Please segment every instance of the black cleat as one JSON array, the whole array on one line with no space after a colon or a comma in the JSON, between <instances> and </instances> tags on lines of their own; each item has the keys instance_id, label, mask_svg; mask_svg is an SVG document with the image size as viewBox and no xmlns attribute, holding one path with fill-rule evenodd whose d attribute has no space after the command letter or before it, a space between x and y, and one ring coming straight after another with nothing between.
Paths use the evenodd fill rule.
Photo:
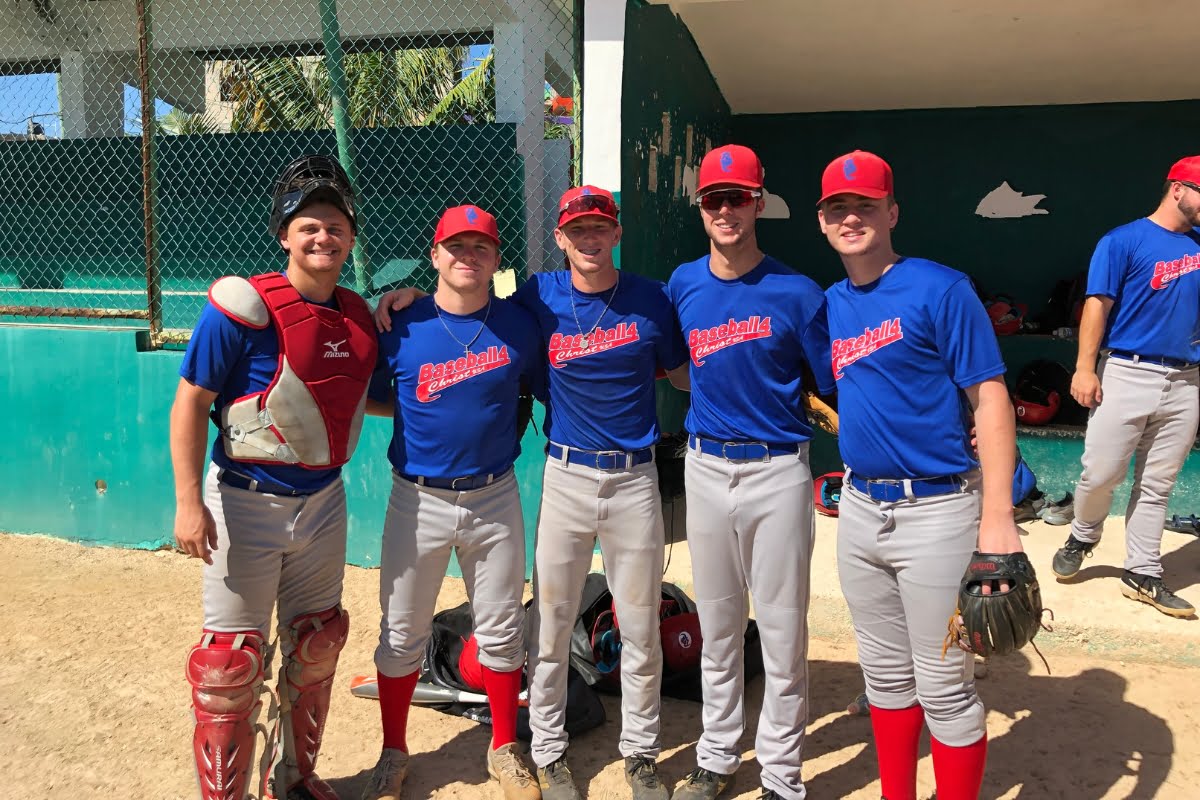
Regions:
<instances>
[{"instance_id":1,"label":"black cleat","mask_svg":"<svg viewBox=\"0 0 1200 800\"><path fill-rule=\"evenodd\" d=\"M578 791L564 756L546 766L537 768L537 777L543 800L583 800Z\"/></svg>"},{"instance_id":2,"label":"black cleat","mask_svg":"<svg viewBox=\"0 0 1200 800\"><path fill-rule=\"evenodd\" d=\"M1165 587L1161 578L1134 573L1126 570L1122 578L1122 593L1128 598L1151 605L1168 616L1179 618L1192 617L1195 613L1195 607Z\"/></svg>"},{"instance_id":3,"label":"black cleat","mask_svg":"<svg viewBox=\"0 0 1200 800\"><path fill-rule=\"evenodd\" d=\"M1052 565L1053 572L1060 578L1069 579L1075 576L1079 571L1085 557L1090 557L1097 543L1086 543L1076 539L1073 535L1069 535L1065 545L1056 552L1053 558Z\"/></svg>"},{"instance_id":4,"label":"black cleat","mask_svg":"<svg viewBox=\"0 0 1200 800\"><path fill-rule=\"evenodd\" d=\"M724 792L732 783L734 775L724 775L698 767L676 789L673 800L714 800Z\"/></svg>"},{"instance_id":5,"label":"black cleat","mask_svg":"<svg viewBox=\"0 0 1200 800\"><path fill-rule=\"evenodd\" d=\"M636 755L625 758L625 777L631 788L633 800L670 800L670 792L660 779L655 760L651 757L643 755Z\"/></svg>"}]
</instances>

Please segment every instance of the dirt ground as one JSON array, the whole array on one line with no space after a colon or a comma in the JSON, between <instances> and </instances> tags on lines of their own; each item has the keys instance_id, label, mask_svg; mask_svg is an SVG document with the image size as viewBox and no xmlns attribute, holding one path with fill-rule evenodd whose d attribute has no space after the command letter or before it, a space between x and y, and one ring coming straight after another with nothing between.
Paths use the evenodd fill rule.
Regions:
<instances>
[{"instance_id":1,"label":"dirt ground","mask_svg":"<svg viewBox=\"0 0 1200 800\"><path fill-rule=\"evenodd\" d=\"M174 553L87 548L44 537L0 535L0 750L5 796L33 800L60 798L174 800L194 797L188 692L182 671L184 654L198 635L199 564ZM990 757L984 798L1181 799L1200 797L1200 711L1197 622L1166 620L1147 607L1121 600L1108 577L1120 572L1097 559L1088 586L1065 592L1043 587L1063 608L1092 607L1108 626L1116 614L1129 618L1128 625L1093 630L1081 625L1044 637L1054 674L1020 656L994 662L979 688L989 709ZM844 712L861 685L852 641L836 603L835 580L826 555L814 563L814 636L811 647L811 717L805 752L805 774L810 796L817 799L879 797L868 720ZM320 772L346 800L356 800L379 748L378 705L349 694L350 676L373 672L372 652L377 632L377 572L348 568L345 597L354 628L337 677ZM487 779L484 756L490 729L420 707L412 712L409 741L415 751L405 798L499 798L497 787ZM609 722L576 740L570 754L573 770L594 800L628 798L616 745L620 717L615 699L605 698ZM700 725L698 704L667 699L664 704L663 774L674 783L694 767L694 746ZM1179 590L1198 582L1200 541L1176 542L1171 569L1189 576L1174 583ZM747 754L732 796L746 800L758 796L752 729L742 740ZM464 598L462 582L447 579L439 606L455 605ZM1065 528L1030 535L1046 553L1059 544ZM934 791L927 747L919 770L923 797ZM762 681L753 681L747 690L751 720L757 715ZM671 570L687 570L686 552L675 547ZM1110 556L1119 557L1119 545L1105 545Z\"/></svg>"}]
</instances>

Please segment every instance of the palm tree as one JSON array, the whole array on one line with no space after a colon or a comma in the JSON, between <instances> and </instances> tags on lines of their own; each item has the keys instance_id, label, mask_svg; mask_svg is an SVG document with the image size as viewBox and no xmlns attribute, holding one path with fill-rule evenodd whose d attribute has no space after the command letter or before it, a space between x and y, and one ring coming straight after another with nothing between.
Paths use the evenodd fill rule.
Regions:
<instances>
[{"instance_id":1,"label":"palm tree","mask_svg":"<svg viewBox=\"0 0 1200 800\"><path fill-rule=\"evenodd\" d=\"M491 122L495 117L495 79L491 53L475 65L465 66L467 47L444 47L349 54L344 62L351 123L355 128ZM324 57L243 58L225 63L221 78L235 104L231 129L236 132L325 129L332 127L331 82Z\"/></svg>"}]
</instances>

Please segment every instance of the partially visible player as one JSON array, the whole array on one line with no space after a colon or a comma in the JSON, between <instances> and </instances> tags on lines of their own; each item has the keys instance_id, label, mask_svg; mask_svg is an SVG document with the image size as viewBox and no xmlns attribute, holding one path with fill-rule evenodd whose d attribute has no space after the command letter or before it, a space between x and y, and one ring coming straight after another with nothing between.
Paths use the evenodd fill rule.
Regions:
<instances>
[{"instance_id":1,"label":"partially visible player","mask_svg":"<svg viewBox=\"0 0 1200 800\"><path fill-rule=\"evenodd\" d=\"M549 365L546 434L549 439L535 553L534 598L529 640L529 686L532 751L544 800L577 800L580 796L566 759L569 740L564 727L571 636L597 540L620 626L622 717L620 748L634 800L665 800L668 794L654 763L660 751L660 693L662 658L659 625L664 534L654 448L659 436L655 395L655 369L667 370L673 380L685 386L687 356L664 285L616 268L612 254L622 234L614 195L596 186L570 188L560 200L556 242L567 258L569 270L532 274L511 299L535 316ZM382 297L376 315L382 331L391 328L390 311L405 307L415 293L402 289Z\"/></svg>"},{"instance_id":2,"label":"partially visible player","mask_svg":"<svg viewBox=\"0 0 1200 800\"><path fill-rule=\"evenodd\" d=\"M1126 558L1121 590L1126 597L1143 602L1172 617L1191 617L1196 608L1163 585L1160 549L1168 499L1179 472L1195 441L1200 413L1197 402L1200 347L1200 155L1179 160L1170 168L1158 208L1148 216L1112 230L1099 241L1090 264L1071 394L1079 403L1091 409L1082 460L1083 470L1075 492L1075 516L1067 542L1054 556L1053 570L1061 579L1073 578L1100 539L1116 486L1124 480L1132 455L1135 462L1135 477L1126 511Z\"/></svg>"},{"instance_id":3,"label":"partially visible player","mask_svg":"<svg viewBox=\"0 0 1200 800\"><path fill-rule=\"evenodd\" d=\"M536 800L541 796L534 778L521 759L516 740L517 708L525 655L522 596L526 563L523 518L513 465L519 453L518 402L522 387L541 395L545 374L535 320L514 303L491 296L491 281L500 263L500 242L496 218L474 205L448 208L437 225L430 257L438 274L437 291L393 316L390 331L380 336L379 371L371 389L371 412L394 417L394 434L387 454L394 471L382 542L380 586L381 632L375 655L383 732L383 750L362 797L366 800L398 800L408 767L407 718L432 625L436 601L452 552L457 555L471 605L483 684L493 716L493 735L485 757L489 774L498 780L505 800Z\"/></svg>"},{"instance_id":4,"label":"partially visible player","mask_svg":"<svg viewBox=\"0 0 1200 800\"><path fill-rule=\"evenodd\" d=\"M700 167L697 194L701 218L711 243L709 255L676 268L667 285L690 352L691 406L685 422L690 442L685 464L688 536L702 636L703 732L697 746L697 767L675 791L675 800L711 800L727 790L741 761L740 738L744 728L743 644L751 595L761 640L765 675L764 698L755 741L764 798L805 798L801 754L808 711L807 620L814 509L808 456L812 430L801 404L803 372L811 367L822 394L832 393L824 295L813 281L764 253L758 247L755 222L764 209L762 164L749 148L729 144L705 154Z\"/></svg>"},{"instance_id":5,"label":"partially visible player","mask_svg":"<svg viewBox=\"0 0 1200 800\"><path fill-rule=\"evenodd\" d=\"M869 704L884 799L915 800L919 735L929 725L938 800L973 800L978 797L985 767L987 743L984 709L975 691L972 656L955 648L943 654L948 619L955 613L960 581L973 552L1008 553L1022 550L1012 504L1015 457L1015 417L1003 378L1005 368L989 318L965 274L931 261L896 254L891 235L899 214L890 166L875 154L856 151L831 161L823 174L817 221L832 247L840 255L848 277L826 290L833 373L838 389L841 453L846 466L838 518L838 566L843 591L852 615ZM976 429L978 456L971 445L971 415Z\"/></svg>"},{"instance_id":6,"label":"partially visible player","mask_svg":"<svg viewBox=\"0 0 1200 800\"><path fill-rule=\"evenodd\" d=\"M263 756L260 796L293 800L336 800L335 792L314 773L329 704L333 675L348 632L348 615L340 605L346 550L346 501L340 469L355 450L376 355L376 338L368 307L358 295L336 285L356 233L355 197L349 181L335 159L313 155L289 163L275 189L269 229L287 255L287 270L246 278L226 277L214 283L185 355L171 418L171 447L177 502L174 536L187 555L203 559L203 636L188 654L186 669L195 712L194 749L201 800L243 800L250 794L265 676L269 671L268 628L277 603L282 658L278 692L280 717ZM209 415L219 428L206 475L203 469Z\"/></svg>"}]
</instances>

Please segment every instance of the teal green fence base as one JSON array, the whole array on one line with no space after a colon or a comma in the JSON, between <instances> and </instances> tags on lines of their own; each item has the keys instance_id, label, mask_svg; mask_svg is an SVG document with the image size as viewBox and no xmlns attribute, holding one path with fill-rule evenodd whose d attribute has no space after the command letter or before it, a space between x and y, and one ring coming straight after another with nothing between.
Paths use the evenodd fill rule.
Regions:
<instances>
[{"instance_id":1,"label":"teal green fence base","mask_svg":"<svg viewBox=\"0 0 1200 800\"><path fill-rule=\"evenodd\" d=\"M0 419L0 437L8 443L8 456L0 461L0 532L44 534L88 544L155 550L173 543L174 494L168 440L168 413L174 396L182 354L174 351L136 352L136 331L108 331L67 328L0 327L0 349L7 365L0 398L8 412ZM368 418L356 454L344 470L349 510L348 562L362 567L378 566L382 527L392 478L386 452L391 435L390 420ZM528 575L532 568L534 535L544 462L544 440L530 426L516 468L525 518ZM456 563L450 573L458 576ZM541 406L537 418L541 430Z\"/></svg>"}]
</instances>

